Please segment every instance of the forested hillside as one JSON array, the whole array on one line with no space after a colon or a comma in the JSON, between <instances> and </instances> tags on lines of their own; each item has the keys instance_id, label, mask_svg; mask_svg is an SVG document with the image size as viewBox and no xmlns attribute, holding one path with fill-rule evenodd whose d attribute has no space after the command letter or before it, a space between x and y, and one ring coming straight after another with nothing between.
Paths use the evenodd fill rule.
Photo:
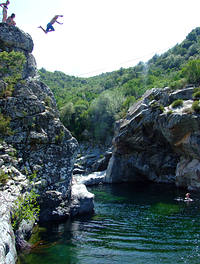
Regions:
<instances>
[{"instance_id":1,"label":"forested hillside","mask_svg":"<svg viewBox=\"0 0 200 264\"><path fill-rule=\"evenodd\" d=\"M174 47L161 55L156 54L146 63L141 62L137 65L127 69L121 68L117 71L102 74L98 76L87 78L81 78L70 76L58 71L52 72L47 71L43 68L39 71L42 81L46 83L52 90L56 98L61 115L61 119L65 125L78 140L89 139L96 141L109 141L113 135L113 126L115 121L123 117L126 113L130 105L140 98L145 91L152 88L163 88L167 86L173 89L183 88L188 83L199 84L200 68L200 28L198 27L191 32L182 43L178 44Z\"/></svg>"}]
</instances>

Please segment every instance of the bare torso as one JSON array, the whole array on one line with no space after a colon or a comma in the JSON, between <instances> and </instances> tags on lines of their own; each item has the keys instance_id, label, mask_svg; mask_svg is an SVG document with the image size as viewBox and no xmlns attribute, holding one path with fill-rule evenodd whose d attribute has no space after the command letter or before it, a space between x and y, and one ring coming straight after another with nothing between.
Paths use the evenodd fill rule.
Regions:
<instances>
[{"instance_id":1,"label":"bare torso","mask_svg":"<svg viewBox=\"0 0 200 264\"><path fill-rule=\"evenodd\" d=\"M6 14L7 16L7 7L4 7L3 10L3 14Z\"/></svg>"},{"instance_id":2,"label":"bare torso","mask_svg":"<svg viewBox=\"0 0 200 264\"><path fill-rule=\"evenodd\" d=\"M49 22L52 24L54 24L59 16L58 15L54 16L54 18Z\"/></svg>"}]
</instances>

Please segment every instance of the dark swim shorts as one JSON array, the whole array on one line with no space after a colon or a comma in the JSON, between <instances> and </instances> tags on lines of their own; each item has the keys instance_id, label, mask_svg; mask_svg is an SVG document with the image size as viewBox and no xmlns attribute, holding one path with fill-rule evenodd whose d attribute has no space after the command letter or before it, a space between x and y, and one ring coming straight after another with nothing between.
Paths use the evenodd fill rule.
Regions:
<instances>
[{"instance_id":1,"label":"dark swim shorts","mask_svg":"<svg viewBox=\"0 0 200 264\"><path fill-rule=\"evenodd\" d=\"M47 25L46 32L52 31L56 31L55 30L51 23L48 23Z\"/></svg>"}]
</instances>

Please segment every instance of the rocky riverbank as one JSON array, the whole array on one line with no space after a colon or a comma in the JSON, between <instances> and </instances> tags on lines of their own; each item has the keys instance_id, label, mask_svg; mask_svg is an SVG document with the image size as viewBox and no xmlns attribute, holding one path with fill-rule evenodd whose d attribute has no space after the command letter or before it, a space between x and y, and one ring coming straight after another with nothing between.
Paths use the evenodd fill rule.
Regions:
<instances>
[{"instance_id":1,"label":"rocky riverbank","mask_svg":"<svg viewBox=\"0 0 200 264\"><path fill-rule=\"evenodd\" d=\"M10 26L4 23L0 23L0 52L19 52L25 55L26 61L24 65L21 80L15 84L12 94L0 97L0 110L3 115L10 118L10 128L12 132L8 135L3 137L0 146L0 171L2 175L6 174L6 180L1 182L0 187L0 263L9 264L15 263L16 257L15 238L11 224L11 213L15 199L29 191L30 185L30 175L36 174L36 178L32 179L35 190L39 197L39 201L41 210L40 217L40 221L62 220L68 218L71 214L76 215L84 212L81 205L87 203L89 210L93 211L93 195L89 193L84 189L79 193L80 187L76 183L72 183L72 173L78 149L78 144L76 140L60 121L55 99L50 89L43 83L39 79L35 60L32 54L33 46L33 42L31 36L25 33L16 27ZM1 73L0 86L0 92L6 91L8 84L3 80L7 75ZM18 236L21 242L26 235L23 231ZM31 232L30 228L27 232Z\"/></svg>"}]
</instances>

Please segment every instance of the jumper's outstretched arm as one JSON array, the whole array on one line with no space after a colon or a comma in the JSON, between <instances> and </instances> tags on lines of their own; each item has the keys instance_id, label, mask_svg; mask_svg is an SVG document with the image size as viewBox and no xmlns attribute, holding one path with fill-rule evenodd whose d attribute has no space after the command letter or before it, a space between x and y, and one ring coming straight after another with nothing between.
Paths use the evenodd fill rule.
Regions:
<instances>
[{"instance_id":1,"label":"jumper's outstretched arm","mask_svg":"<svg viewBox=\"0 0 200 264\"><path fill-rule=\"evenodd\" d=\"M57 21L55 22L62 25L63 23Z\"/></svg>"}]
</instances>

